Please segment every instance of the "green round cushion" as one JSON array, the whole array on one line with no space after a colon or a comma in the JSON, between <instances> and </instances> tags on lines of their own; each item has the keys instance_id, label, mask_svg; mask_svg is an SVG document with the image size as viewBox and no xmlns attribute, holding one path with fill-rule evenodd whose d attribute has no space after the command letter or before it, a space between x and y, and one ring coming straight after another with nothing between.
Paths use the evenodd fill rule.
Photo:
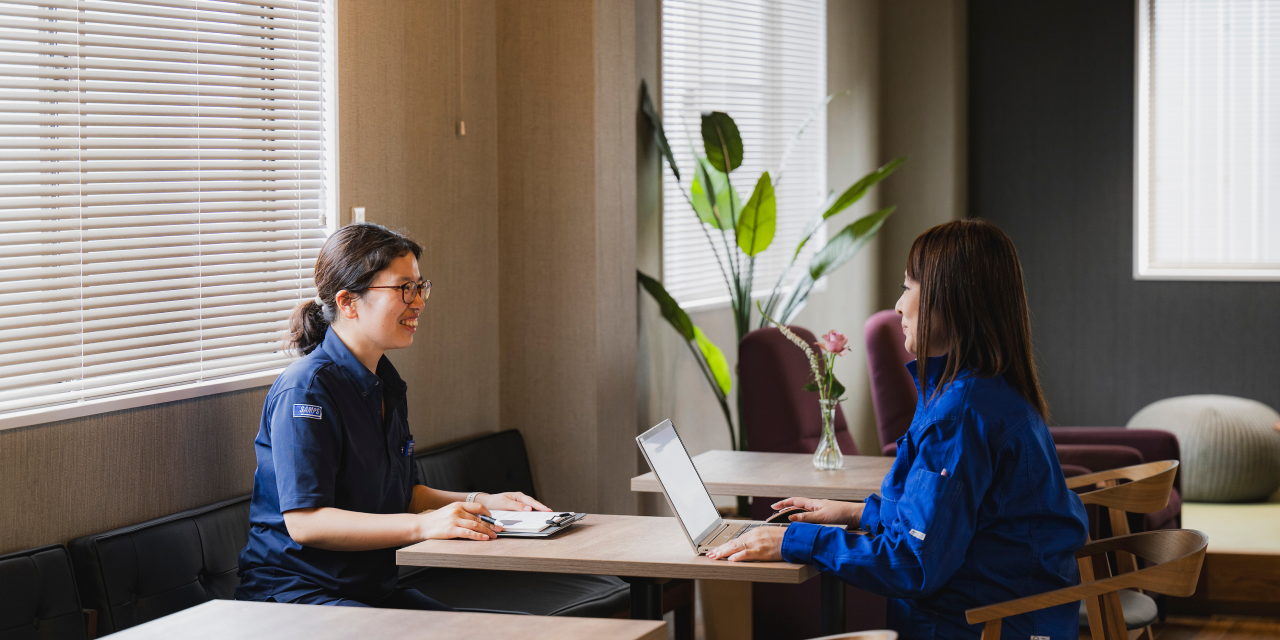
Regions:
<instances>
[{"instance_id":1,"label":"green round cushion","mask_svg":"<svg viewBox=\"0 0 1280 640\"><path fill-rule=\"evenodd\" d=\"M1132 417L1127 426L1131 428L1158 429L1174 433L1178 439L1181 452L1180 472L1183 500L1195 502L1243 502L1265 500L1280 487L1280 414L1266 405L1249 399L1219 395L1191 395L1160 400L1142 409Z\"/></svg>"}]
</instances>

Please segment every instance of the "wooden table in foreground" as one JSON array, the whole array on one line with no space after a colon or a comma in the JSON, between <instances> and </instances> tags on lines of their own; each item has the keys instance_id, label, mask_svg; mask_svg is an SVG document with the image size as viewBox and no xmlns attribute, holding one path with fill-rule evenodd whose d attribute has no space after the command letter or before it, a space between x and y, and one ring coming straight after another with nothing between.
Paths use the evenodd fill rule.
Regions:
<instances>
[{"instance_id":1,"label":"wooden table in foreground","mask_svg":"<svg viewBox=\"0 0 1280 640\"><path fill-rule=\"evenodd\" d=\"M486 542L462 540L429 540L400 549L397 553L397 565L622 576L630 582L633 618L662 620L662 583L672 579L695 579L800 584L819 574L812 566L778 562L756 563L733 563L711 560L695 554L675 518L591 514L568 530L546 539L503 538Z\"/></svg>"},{"instance_id":2,"label":"wooden table in foreground","mask_svg":"<svg viewBox=\"0 0 1280 640\"><path fill-rule=\"evenodd\" d=\"M711 450L694 457L693 461L708 492L714 495L777 497L801 497L855 501L861 501L878 491L895 458L879 456L845 456L843 468L832 471L819 471L813 467L811 454L777 453ZM632 478L631 490L635 492L662 492L655 475L651 472Z\"/></svg>"},{"instance_id":3,"label":"wooden table in foreground","mask_svg":"<svg viewBox=\"0 0 1280 640\"><path fill-rule=\"evenodd\" d=\"M524 640L561 640L583 638L602 638L620 640L667 640L666 623L651 621L400 610L213 600L192 608L113 634L118 640L168 640L172 638L222 640L230 638L268 638L272 640L333 640L353 638L430 638L434 640L474 640L478 637L520 638Z\"/></svg>"}]
</instances>

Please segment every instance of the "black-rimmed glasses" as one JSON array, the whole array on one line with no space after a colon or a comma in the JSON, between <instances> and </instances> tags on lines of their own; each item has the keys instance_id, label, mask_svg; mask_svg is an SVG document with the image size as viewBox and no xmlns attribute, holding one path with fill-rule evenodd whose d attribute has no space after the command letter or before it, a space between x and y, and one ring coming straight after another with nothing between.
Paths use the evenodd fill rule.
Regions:
<instances>
[{"instance_id":1,"label":"black-rimmed glasses","mask_svg":"<svg viewBox=\"0 0 1280 640\"><path fill-rule=\"evenodd\" d=\"M424 302L429 298L431 287L431 280L424 280L416 283L406 283L402 285L390 286L370 286L369 289L400 289L402 300L407 304L411 304L420 293Z\"/></svg>"}]
</instances>

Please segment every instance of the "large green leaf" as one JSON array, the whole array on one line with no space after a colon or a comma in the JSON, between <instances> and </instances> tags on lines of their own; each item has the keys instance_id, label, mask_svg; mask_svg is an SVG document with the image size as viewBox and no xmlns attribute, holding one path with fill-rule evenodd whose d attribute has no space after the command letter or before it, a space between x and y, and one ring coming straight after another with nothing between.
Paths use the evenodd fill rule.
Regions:
<instances>
[{"instance_id":1,"label":"large green leaf","mask_svg":"<svg viewBox=\"0 0 1280 640\"><path fill-rule=\"evenodd\" d=\"M637 270L637 276L640 283L659 305L662 315L686 341L693 341L696 336L696 328L687 315L679 305L669 294L660 282Z\"/></svg>"},{"instance_id":2,"label":"large green leaf","mask_svg":"<svg viewBox=\"0 0 1280 640\"><path fill-rule=\"evenodd\" d=\"M672 150L667 140L660 116L657 114L648 92L646 83L642 79L641 88L641 110L653 129L655 141L678 181L681 177L674 158Z\"/></svg>"},{"instance_id":3,"label":"large green leaf","mask_svg":"<svg viewBox=\"0 0 1280 640\"><path fill-rule=\"evenodd\" d=\"M845 263L873 238L883 224L885 219L895 211L896 207L890 206L872 213L848 225L829 240L827 244L813 256L809 263L809 275L815 281Z\"/></svg>"},{"instance_id":4,"label":"large green leaf","mask_svg":"<svg viewBox=\"0 0 1280 640\"><path fill-rule=\"evenodd\" d=\"M876 170L868 174L852 185L834 201L821 216L824 220L839 213L861 199L871 187L889 176L902 164L908 159L904 156L893 160Z\"/></svg>"},{"instance_id":5,"label":"large green leaf","mask_svg":"<svg viewBox=\"0 0 1280 640\"><path fill-rule=\"evenodd\" d=\"M715 169L703 158L698 158L694 181L691 186L691 200L695 211L701 221L722 230L731 230L734 226L733 221L729 220L730 216L741 212L743 206L737 191L732 189L725 174ZM710 196L703 187L704 180L711 185L710 193L714 194L716 208L713 212Z\"/></svg>"},{"instance_id":6,"label":"large green leaf","mask_svg":"<svg viewBox=\"0 0 1280 640\"><path fill-rule=\"evenodd\" d=\"M774 237L776 230L776 201L770 175L767 171L762 173L749 200L743 208L737 224L736 233L739 248L748 256L754 256L768 248Z\"/></svg>"},{"instance_id":7,"label":"large green leaf","mask_svg":"<svg viewBox=\"0 0 1280 640\"><path fill-rule=\"evenodd\" d=\"M742 164L744 151L741 136L733 119L726 113L717 111L701 114L701 132L708 161L718 170L724 173L730 173Z\"/></svg>"},{"instance_id":8,"label":"large green leaf","mask_svg":"<svg viewBox=\"0 0 1280 640\"><path fill-rule=\"evenodd\" d=\"M701 329L694 325L695 338L697 345L713 375L717 384L726 397L731 391L731 380L729 367L726 359L721 350L707 338Z\"/></svg>"}]
</instances>

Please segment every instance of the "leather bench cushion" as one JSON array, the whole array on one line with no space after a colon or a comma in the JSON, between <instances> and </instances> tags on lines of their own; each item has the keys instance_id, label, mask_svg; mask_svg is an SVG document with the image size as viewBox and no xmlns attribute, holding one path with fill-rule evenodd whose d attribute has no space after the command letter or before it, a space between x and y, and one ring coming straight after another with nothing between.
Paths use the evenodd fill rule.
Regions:
<instances>
[{"instance_id":1,"label":"leather bench cushion","mask_svg":"<svg viewBox=\"0 0 1280 640\"><path fill-rule=\"evenodd\" d=\"M417 454L415 459L422 484L438 490L469 493L475 491L490 493L517 491L536 497L527 451L519 430L507 430Z\"/></svg>"},{"instance_id":2,"label":"leather bench cushion","mask_svg":"<svg viewBox=\"0 0 1280 640\"><path fill-rule=\"evenodd\" d=\"M69 545L76 569L82 601L88 606L99 610L98 635L116 632L215 599L231 599L238 584L238 555L247 542L249 526L249 497L245 496L183 512L131 526L75 539Z\"/></svg>"},{"instance_id":3,"label":"leather bench cushion","mask_svg":"<svg viewBox=\"0 0 1280 640\"><path fill-rule=\"evenodd\" d=\"M401 585L413 588L438 601L458 609L583 617L611 617L630 608L629 584L613 576L538 573L532 572L432 568L415 575L414 579Z\"/></svg>"},{"instance_id":4,"label":"leather bench cushion","mask_svg":"<svg viewBox=\"0 0 1280 640\"><path fill-rule=\"evenodd\" d=\"M0 556L0 640L83 640L86 635L84 619L67 550L61 545L51 545Z\"/></svg>"}]
</instances>

